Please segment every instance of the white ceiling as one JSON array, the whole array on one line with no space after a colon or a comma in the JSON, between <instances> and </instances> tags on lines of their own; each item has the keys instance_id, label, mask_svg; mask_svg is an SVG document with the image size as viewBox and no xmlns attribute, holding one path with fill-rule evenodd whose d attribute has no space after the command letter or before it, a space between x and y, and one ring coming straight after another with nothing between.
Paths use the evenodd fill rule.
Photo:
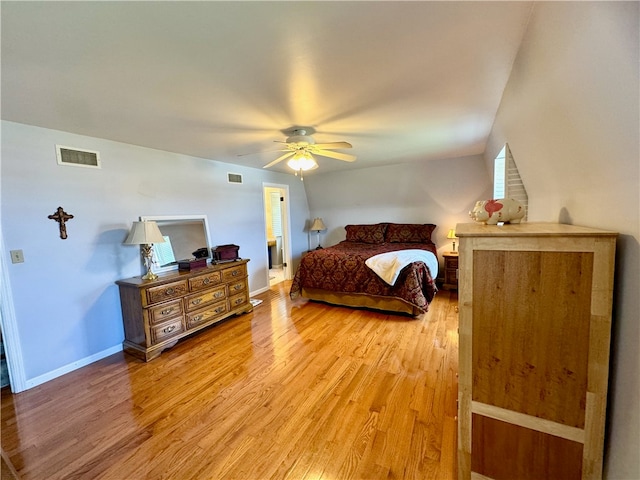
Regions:
<instances>
[{"instance_id":1,"label":"white ceiling","mask_svg":"<svg viewBox=\"0 0 640 480\"><path fill-rule=\"evenodd\" d=\"M352 164L318 156L319 172L482 154L529 16L532 2L215 2L1 2L2 31L2 119L258 168L280 155L273 150L292 126L312 126L317 142L349 141L358 160ZM286 172L285 161L275 168Z\"/></svg>"}]
</instances>

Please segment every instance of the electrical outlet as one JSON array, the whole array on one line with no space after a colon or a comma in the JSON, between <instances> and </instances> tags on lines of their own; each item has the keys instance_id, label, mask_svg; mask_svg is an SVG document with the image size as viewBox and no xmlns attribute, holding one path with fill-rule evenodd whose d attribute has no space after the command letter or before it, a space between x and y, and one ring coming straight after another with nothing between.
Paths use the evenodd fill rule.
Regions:
<instances>
[{"instance_id":1,"label":"electrical outlet","mask_svg":"<svg viewBox=\"0 0 640 480\"><path fill-rule=\"evenodd\" d=\"M11 250L10 252L12 263L22 263L24 262L24 258L23 251L21 250Z\"/></svg>"}]
</instances>

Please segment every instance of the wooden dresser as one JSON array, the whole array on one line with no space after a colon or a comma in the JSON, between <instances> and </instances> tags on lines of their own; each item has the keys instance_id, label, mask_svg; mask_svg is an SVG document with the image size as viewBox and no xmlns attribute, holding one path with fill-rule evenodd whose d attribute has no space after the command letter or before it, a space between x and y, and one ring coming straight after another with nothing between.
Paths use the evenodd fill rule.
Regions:
<instances>
[{"instance_id":1,"label":"wooden dresser","mask_svg":"<svg viewBox=\"0 0 640 480\"><path fill-rule=\"evenodd\" d=\"M163 350L172 346L181 338L233 315L252 311L248 287L247 265L248 259L211 265L190 271L176 271L160 275L156 280L146 281L138 277L116 281L119 287L125 334L124 350L147 361L157 357Z\"/></svg>"},{"instance_id":2,"label":"wooden dresser","mask_svg":"<svg viewBox=\"0 0 640 480\"><path fill-rule=\"evenodd\" d=\"M616 233L568 225L524 223L519 225L492 226L477 224L458 224L455 234L460 238L459 259L459 368L458 467L459 479L601 479L607 393L615 245Z\"/></svg>"}]
</instances>

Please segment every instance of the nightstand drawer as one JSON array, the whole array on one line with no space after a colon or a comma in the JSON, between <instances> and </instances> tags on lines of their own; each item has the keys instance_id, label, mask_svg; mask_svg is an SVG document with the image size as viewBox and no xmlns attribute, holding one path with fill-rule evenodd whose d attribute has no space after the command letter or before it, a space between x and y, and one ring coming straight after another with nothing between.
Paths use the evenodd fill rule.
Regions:
<instances>
[{"instance_id":1,"label":"nightstand drawer","mask_svg":"<svg viewBox=\"0 0 640 480\"><path fill-rule=\"evenodd\" d=\"M458 288L458 278L459 258L457 252L451 252L443 254L444 262L444 280L443 287L445 290Z\"/></svg>"}]
</instances>

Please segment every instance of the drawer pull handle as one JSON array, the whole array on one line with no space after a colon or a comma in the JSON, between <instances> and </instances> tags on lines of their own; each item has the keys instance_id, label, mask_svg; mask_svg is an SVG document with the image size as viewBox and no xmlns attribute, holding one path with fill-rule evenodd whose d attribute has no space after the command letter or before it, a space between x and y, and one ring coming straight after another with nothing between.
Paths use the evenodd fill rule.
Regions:
<instances>
[{"instance_id":1,"label":"drawer pull handle","mask_svg":"<svg viewBox=\"0 0 640 480\"><path fill-rule=\"evenodd\" d=\"M214 295L215 298L221 298L219 297L223 296L223 292L218 291L218 293L217 291Z\"/></svg>"},{"instance_id":2,"label":"drawer pull handle","mask_svg":"<svg viewBox=\"0 0 640 480\"><path fill-rule=\"evenodd\" d=\"M242 289L242 285L240 284L236 284L234 287L235 290L239 290Z\"/></svg>"},{"instance_id":3,"label":"drawer pull handle","mask_svg":"<svg viewBox=\"0 0 640 480\"><path fill-rule=\"evenodd\" d=\"M197 305L201 303L202 299L203 298L198 298L191 301L192 306L193 305Z\"/></svg>"},{"instance_id":4,"label":"drawer pull handle","mask_svg":"<svg viewBox=\"0 0 640 480\"><path fill-rule=\"evenodd\" d=\"M236 300L235 303L237 305L244 302L244 298L240 298Z\"/></svg>"},{"instance_id":5,"label":"drawer pull handle","mask_svg":"<svg viewBox=\"0 0 640 480\"><path fill-rule=\"evenodd\" d=\"M175 289L172 287L165 289L165 294L168 295L173 295L175 293Z\"/></svg>"},{"instance_id":6,"label":"drawer pull handle","mask_svg":"<svg viewBox=\"0 0 640 480\"><path fill-rule=\"evenodd\" d=\"M161 311L162 316L163 315L167 315L173 312L174 308L172 307L165 309Z\"/></svg>"},{"instance_id":7,"label":"drawer pull handle","mask_svg":"<svg viewBox=\"0 0 640 480\"><path fill-rule=\"evenodd\" d=\"M171 333L174 329L175 331L176 326L174 325L170 325L172 326L167 327L162 330L164 334L165 333Z\"/></svg>"},{"instance_id":8,"label":"drawer pull handle","mask_svg":"<svg viewBox=\"0 0 640 480\"><path fill-rule=\"evenodd\" d=\"M236 270L232 272L232 276L236 276L239 275L240 271Z\"/></svg>"},{"instance_id":9,"label":"drawer pull handle","mask_svg":"<svg viewBox=\"0 0 640 480\"><path fill-rule=\"evenodd\" d=\"M217 307L215 310L216 313L220 313L224 311L226 309L223 307Z\"/></svg>"},{"instance_id":10,"label":"drawer pull handle","mask_svg":"<svg viewBox=\"0 0 640 480\"><path fill-rule=\"evenodd\" d=\"M202 320L202 315L198 315L193 317L193 321L198 322Z\"/></svg>"},{"instance_id":11,"label":"drawer pull handle","mask_svg":"<svg viewBox=\"0 0 640 480\"><path fill-rule=\"evenodd\" d=\"M211 281L210 278L208 278L208 277L204 279L203 282L206 285L208 285L210 282Z\"/></svg>"}]
</instances>

